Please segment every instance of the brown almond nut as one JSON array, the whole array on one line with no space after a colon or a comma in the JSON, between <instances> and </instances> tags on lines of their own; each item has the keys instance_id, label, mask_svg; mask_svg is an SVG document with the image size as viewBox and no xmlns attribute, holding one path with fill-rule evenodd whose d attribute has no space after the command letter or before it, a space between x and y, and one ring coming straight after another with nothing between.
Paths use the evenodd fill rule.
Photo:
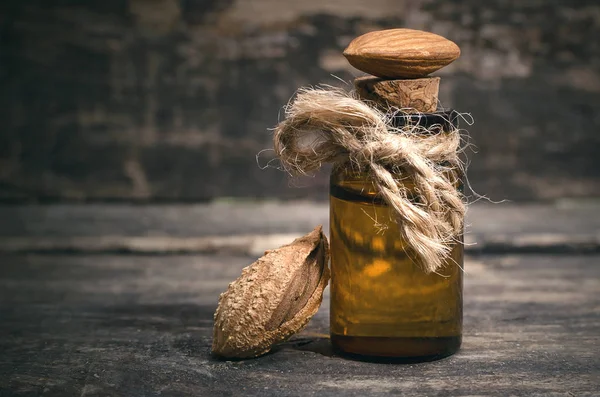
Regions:
<instances>
[{"instance_id":1,"label":"brown almond nut","mask_svg":"<svg viewBox=\"0 0 600 397\"><path fill-rule=\"evenodd\" d=\"M423 77L451 63L460 56L460 49L455 43L441 36L427 32L409 29L390 29L371 32L358 37L351 42L343 53L351 65L360 70L378 77L390 79L417 78Z\"/></svg>"},{"instance_id":2,"label":"brown almond nut","mask_svg":"<svg viewBox=\"0 0 600 397\"><path fill-rule=\"evenodd\" d=\"M228 289L220 297L214 320L212 352L217 356L233 358L246 358L259 356L270 351L273 345L284 341L302 329L317 311L321 303L323 292L329 280L329 249L327 240L320 225L310 233L295 240L291 243L266 253L254 263L243 269L241 276L229 285Z\"/></svg>"}]
</instances>

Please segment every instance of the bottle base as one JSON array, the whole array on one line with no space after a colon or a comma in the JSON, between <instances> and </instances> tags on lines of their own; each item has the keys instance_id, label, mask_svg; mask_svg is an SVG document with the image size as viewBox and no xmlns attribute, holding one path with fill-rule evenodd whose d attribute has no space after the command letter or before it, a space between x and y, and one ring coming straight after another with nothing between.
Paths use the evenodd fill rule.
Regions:
<instances>
[{"instance_id":1,"label":"bottle base","mask_svg":"<svg viewBox=\"0 0 600 397\"><path fill-rule=\"evenodd\" d=\"M461 346L462 336L442 337L379 337L347 336L335 334L331 334L331 342L335 351L343 355L348 355L358 359L381 361L402 361L409 362L430 361L443 358L451 355L457 352Z\"/></svg>"}]
</instances>

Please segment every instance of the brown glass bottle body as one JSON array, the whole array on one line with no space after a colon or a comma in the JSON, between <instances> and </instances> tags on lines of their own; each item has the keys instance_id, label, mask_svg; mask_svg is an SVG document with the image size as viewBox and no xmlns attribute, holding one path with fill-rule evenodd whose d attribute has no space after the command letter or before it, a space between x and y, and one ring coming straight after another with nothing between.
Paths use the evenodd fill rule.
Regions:
<instances>
[{"instance_id":1,"label":"brown glass bottle body","mask_svg":"<svg viewBox=\"0 0 600 397\"><path fill-rule=\"evenodd\" d=\"M402 237L394 213L380 198L367 173L353 171L348 163L333 168L330 187L331 296L331 340L335 349L342 352L359 355L413 359L428 359L450 355L459 349L462 337L463 255L463 243L456 243L444 267L435 273L425 273L413 259L414 255ZM411 187L408 181L404 186L410 191Z\"/></svg>"}]
</instances>

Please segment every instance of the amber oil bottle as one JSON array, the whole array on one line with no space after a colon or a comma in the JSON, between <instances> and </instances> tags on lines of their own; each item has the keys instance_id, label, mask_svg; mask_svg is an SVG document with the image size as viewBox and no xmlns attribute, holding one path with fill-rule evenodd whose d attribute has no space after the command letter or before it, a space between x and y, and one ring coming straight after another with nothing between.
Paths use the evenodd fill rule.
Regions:
<instances>
[{"instance_id":1,"label":"amber oil bottle","mask_svg":"<svg viewBox=\"0 0 600 397\"><path fill-rule=\"evenodd\" d=\"M403 238L393 210L379 197L378 192L368 175L368 170L356 171L350 163L336 165L332 172L330 181L331 291L330 322L332 344L338 352L369 357L393 357L398 359L423 360L439 358L453 354L461 345L462 327L463 269L463 243L456 243L444 266L435 273L426 273L415 260L415 256ZM396 176L410 192L415 190L409 179L403 180L401 175Z\"/></svg>"}]
</instances>

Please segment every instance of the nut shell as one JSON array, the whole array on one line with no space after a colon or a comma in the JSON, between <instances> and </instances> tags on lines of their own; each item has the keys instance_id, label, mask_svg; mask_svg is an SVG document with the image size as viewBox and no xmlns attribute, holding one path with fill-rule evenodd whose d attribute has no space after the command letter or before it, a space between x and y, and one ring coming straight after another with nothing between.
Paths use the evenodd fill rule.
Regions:
<instances>
[{"instance_id":1,"label":"nut shell","mask_svg":"<svg viewBox=\"0 0 600 397\"><path fill-rule=\"evenodd\" d=\"M427 32L409 29L390 29L367 33L354 39L344 51L344 55L352 66L360 70L378 77L389 79L418 78L423 77L451 63L460 56L460 49L455 43L441 36Z\"/></svg>"},{"instance_id":2,"label":"nut shell","mask_svg":"<svg viewBox=\"0 0 600 397\"><path fill-rule=\"evenodd\" d=\"M321 303L324 290L329 280L329 249L327 240L319 226L310 233L293 241L292 243L266 253L254 263L243 269L241 276L229 285L228 289L220 297L214 320L212 352L218 356L232 358L245 358L254 357L267 353L277 343L283 342L303 328L317 311Z\"/></svg>"}]
</instances>

